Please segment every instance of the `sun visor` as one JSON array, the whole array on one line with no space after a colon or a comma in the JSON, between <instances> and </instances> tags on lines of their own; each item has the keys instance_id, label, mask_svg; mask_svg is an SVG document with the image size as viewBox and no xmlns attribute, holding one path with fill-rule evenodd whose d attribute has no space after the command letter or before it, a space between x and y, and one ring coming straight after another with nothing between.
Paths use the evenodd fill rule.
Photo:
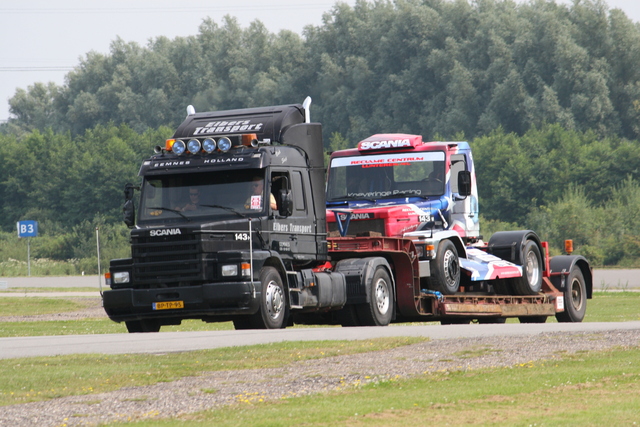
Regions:
<instances>
[{"instance_id":1,"label":"sun visor","mask_svg":"<svg viewBox=\"0 0 640 427\"><path fill-rule=\"evenodd\" d=\"M305 113L302 105L298 104L287 105L231 110L190 114L176 130L173 138L185 138L209 136L213 137L222 136L233 136L247 134L256 134L258 140L266 142L281 142L282 133L287 127L305 122Z\"/></svg>"}]
</instances>

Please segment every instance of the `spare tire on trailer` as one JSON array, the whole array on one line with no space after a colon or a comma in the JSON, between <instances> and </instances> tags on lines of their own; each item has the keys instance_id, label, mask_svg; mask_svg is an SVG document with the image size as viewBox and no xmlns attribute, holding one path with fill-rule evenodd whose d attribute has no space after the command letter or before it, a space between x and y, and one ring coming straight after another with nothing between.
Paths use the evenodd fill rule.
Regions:
<instances>
[{"instance_id":1,"label":"spare tire on trailer","mask_svg":"<svg viewBox=\"0 0 640 427\"><path fill-rule=\"evenodd\" d=\"M535 242L528 240L525 244L522 250L521 266L522 266L523 273L522 277L512 279L511 287L516 295L534 295L540 292L542 287L542 258L538 247Z\"/></svg>"},{"instance_id":2,"label":"spare tire on trailer","mask_svg":"<svg viewBox=\"0 0 640 427\"><path fill-rule=\"evenodd\" d=\"M488 245L488 251L494 255L505 260L521 266L523 271L522 277L509 279L509 290L517 295L537 295L542 289L544 261L543 255L541 251L541 244L537 235L532 230L520 230L522 231L498 232L493 234Z\"/></svg>"}]
</instances>

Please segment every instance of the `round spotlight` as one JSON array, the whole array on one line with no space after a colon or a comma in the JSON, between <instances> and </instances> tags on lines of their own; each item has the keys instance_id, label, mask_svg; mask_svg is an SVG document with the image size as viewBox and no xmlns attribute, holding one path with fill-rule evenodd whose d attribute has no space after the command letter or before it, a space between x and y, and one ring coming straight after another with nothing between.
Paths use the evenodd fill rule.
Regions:
<instances>
[{"instance_id":1,"label":"round spotlight","mask_svg":"<svg viewBox=\"0 0 640 427\"><path fill-rule=\"evenodd\" d=\"M205 138L207 139L203 140L202 145L203 148L206 153L210 153L214 151L216 148L216 143L214 139L210 138Z\"/></svg>"},{"instance_id":2,"label":"round spotlight","mask_svg":"<svg viewBox=\"0 0 640 427\"><path fill-rule=\"evenodd\" d=\"M226 152L230 149L232 144L230 139L226 137L223 137L218 140L218 146L221 151Z\"/></svg>"},{"instance_id":3,"label":"round spotlight","mask_svg":"<svg viewBox=\"0 0 640 427\"><path fill-rule=\"evenodd\" d=\"M201 144L199 140L195 139L192 139L188 141L187 145L187 149L191 154L195 154L199 152L201 149Z\"/></svg>"},{"instance_id":4,"label":"round spotlight","mask_svg":"<svg viewBox=\"0 0 640 427\"><path fill-rule=\"evenodd\" d=\"M184 153L186 149L186 147L184 141L180 140L176 140L172 146L172 150L175 154L180 155Z\"/></svg>"}]
</instances>

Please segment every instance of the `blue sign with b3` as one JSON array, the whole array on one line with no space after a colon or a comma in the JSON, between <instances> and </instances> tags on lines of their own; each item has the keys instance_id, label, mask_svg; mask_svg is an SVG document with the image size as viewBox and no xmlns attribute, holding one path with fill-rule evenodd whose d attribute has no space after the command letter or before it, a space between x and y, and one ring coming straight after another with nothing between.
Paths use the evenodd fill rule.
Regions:
<instances>
[{"instance_id":1,"label":"blue sign with b3","mask_svg":"<svg viewBox=\"0 0 640 427\"><path fill-rule=\"evenodd\" d=\"M38 222L31 220L21 221L17 222L18 237L37 237L38 233Z\"/></svg>"}]
</instances>

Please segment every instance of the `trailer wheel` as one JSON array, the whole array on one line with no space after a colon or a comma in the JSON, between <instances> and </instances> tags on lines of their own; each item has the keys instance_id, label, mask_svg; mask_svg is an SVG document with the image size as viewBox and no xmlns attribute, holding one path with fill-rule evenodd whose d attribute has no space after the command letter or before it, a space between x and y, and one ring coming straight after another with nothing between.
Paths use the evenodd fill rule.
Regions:
<instances>
[{"instance_id":1,"label":"trailer wheel","mask_svg":"<svg viewBox=\"0 0 640 427\"><path fill-rule=\"evenodd\" d=\"M129 333L142 333L159 332L161 326L159 321L151 319L142 319L144 320L129 321L125 321L126 327Z\"/></svg>"},{"instance_id":2,"label":"trailer wheel","mask_svg":"<svg viewBox=\"0 0 640 427\"><path fill-rule=\"evenodd\" d=\"M581 270L578 266L574 266L569 275L565 291L564 292L564 299L565 311L556 314L556 319L560 322L581 322L584 318L586 311L586 307L587 303L586 298L586 287L584 277Z\"/></svg>"},{"instance_id":3,"label":"trailer wheel","mask_svg":"<svg viewBox=\"0 0 640 427\"><path fill-rule=\"evenodd\" d=\"M444 240L439 243L432 276L428 279L429 287L434 290L446 295L450 295L454 294L458 291L460 283L460 268L458 254L455 245L449 240Z\"/></svg>"},{"instance_id":4,"label":"trailer wheel","mask_svg":"<svg viewBox=\"0 0 640 427\"><path fill-rule=\"evenodd\" d=\"M286 320L288 316L288 311L285 292L282 280L276 269L272 267L264 267L260 273L260 281L262 287L258 312L250 316L237 318L233 321L235 329L278 329L286 327Z\"/></svg>"},{"instance_id":5,"label":"trailer wheel","mask_svg":"<svg viewBox=\"0 0 640 427\"><path fill-rule=\"evenodd\" d=\"M502 324L506 323L507 318L505 317L482 317L477 319L478 320L478 324Z\"/></svg>"},{"instance_id":6,"label":"trailer wheel","mask_svg":"<svg viewBox=\"0 0 640 427\"><path fill-rule=\"evenodd\" d=\"M546 323L547 317L548 316L523 316L518 318L520 323Z\"/></svg>"},{"instance_id":7,"label":"trailer wheel","mask_svg":"<svg viewBox=\"0 0 640 427\"><path fill-rule=\"evenodd\" d=\"M386 326L390 323L393 312L393 300L392 281L387 271L384 267L378 266L372 278L368 296L368 302L357 306L357 312L360 325L365 326Z\"/></svg>"},{"instance_id":8,"label":"trailer wheel","mask_svg":"<svg viewBox=\"0 0 640 427\"><path fill-rule=\"evenodd\" d=\"M533 240L528 240L525 244L521 258L523 272L523 276L518 278L512 279L512 289L516 295L534 295L540 292L542 285L542 260L539 248Z\"/></svg>"}]
</instances>

